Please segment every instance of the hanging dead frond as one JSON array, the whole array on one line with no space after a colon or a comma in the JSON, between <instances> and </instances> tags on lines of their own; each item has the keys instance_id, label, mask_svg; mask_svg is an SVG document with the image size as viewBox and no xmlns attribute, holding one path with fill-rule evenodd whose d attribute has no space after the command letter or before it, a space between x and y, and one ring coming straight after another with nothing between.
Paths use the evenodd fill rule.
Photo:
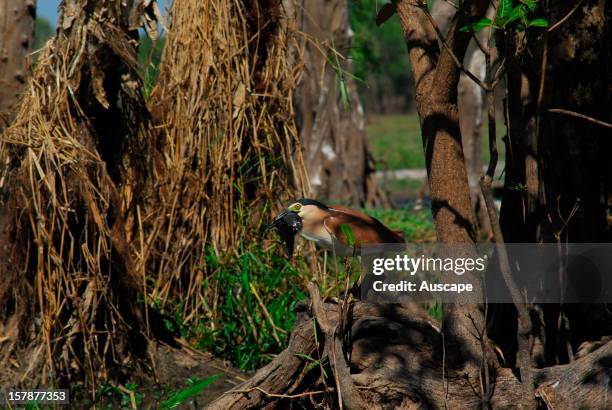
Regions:
<instances>
[{"instance_id":1,"label":"hanging dead frond","mask_svg":"<svg viewBox=\"0 0 612 410\"><path fill-rule=\"evenodd\" d=\"M5 366L0 381L5 378L14 385L32 378L42 383L67 384L73 380L86 381L94 390L98 380L113 376L112 371L136 356L144 357L148 328L143 288L144 280L136 250L143 223L137 212L150 201L152 166L148 115L141 92L142 85L136 71L136 37L133 21L143 1L131 1L128 8L123 1L65 0L62 5L57 36L43 51L15 121L0 139L0 184L5 197L0 256L0 334L9 336L0 347L1 362L11 356L18 367Z\"/></svg>"},{"instance_id":2,"label":"hanging dead frond","mask_svg":"<svg viewBox=\"0 0 612 410\"><path fill-rule=\"evenodd\" d=\"M165 157L158 168L160 175L158 190L163 201L162 208L153 212L165 215L166 219L153 230L159 234L155 251L161 257L155 258L156 286L151 297L166 299L171 291L178 288L185 301L185 316L201 308L202 300L195 297L206 271L205 253L208 246L218 255L237 252L242 243L255 241L264 215L280 201L304 192L305 177L292 102L295 85L301 72L301 65L295 50L299 49L294 32L278 0L238 1L200 0L176 0L172 10L171 25L160 69L160 77L153 94L153 111L156 115L160 133L159 145Z\"/></svg>"}]
</instances>

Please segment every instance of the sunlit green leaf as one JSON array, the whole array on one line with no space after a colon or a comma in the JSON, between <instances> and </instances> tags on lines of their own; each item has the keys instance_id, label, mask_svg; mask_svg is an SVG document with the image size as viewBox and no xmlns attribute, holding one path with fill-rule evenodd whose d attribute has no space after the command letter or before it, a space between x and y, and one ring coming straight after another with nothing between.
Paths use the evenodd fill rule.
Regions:
<instances>
[{"instance_id":1,"label":"sunlit green leaf","mask_svg":"<svg viewBox=\"0 0 612 410\"><path fill-rule=\"evenodd\" d=\"M161 405L161 409L170 409L175 408L185 403L189 399L198 394L204 389L219 379L223 375L220 373L207 378L175 393L166 401Z\"/></svg>"},{"instance_id":2,"label":"sunlit green leaf","mask_svg":"<svg viewBox=\"0 0 612 410\"><path fill-rule=\"evenodd\" d=\"M521 2L522 3L526 5L529 11L534 11L537 5L535 0L520 0Z\"/></svg>"},{"instance_id":3,"label":"sunlit green leaf","mask_svg":"<svg viewBox=\"0 0 612 410\"><path fill-rule=\"evenodd\" d=\"M548 27L549 25L548 21L542 18L538 18L533 20L532 19L529 23L529 26L532 27Z\"/></svg>"},{"instance_id":4,"label":"sunlit green leaf","mask_svg":"<svg viewBox=\"0 0 612 410\"><path fill-rule=\"evenodd\" d=\"M520 18L524 18L527 14L527 10L525 6L521 4L513 8L508 19L508 22L512 22Z\"/></svg>"},{"instance_id":5,"label":"sunlit green leaf","mask_svg":"<svg viewBox=\"0 0 612 410\"><path fill-rule=\"evenodd\" d=\"M355 245L355 236L353 230L348 225L344 224L341 225L341 230L345 237L349 246L351 246Z\"/></svg>"},{"instance_id":6,"label":"sunlit green leaf","mask_svg":"<svg viewBox=\"0 0 612 410\"><path fill-rule=\"evenodd\" d=\"M501 19L507 19L510 15L512 11L513 7L513 5L512 0L499 0L497 13L497 17Z\"/></svg>"},{"instance_id":7,"label":"sunlit green leaf","mask_svg":"<svg viewBox=\"0 0 612 410\"><path fill-rule=\"evenodd\" d=\"M460 28L460 31L465 32L473 31L474 32L478 32L483 29L487 27L489 27L494 23L488 18L483 18L473 23L467 25Z\"/></svg>"},{"instance_id":8,"label":"sunlit green leaf","mask_svg":"<svg viewBox=\"0 0 612 410\"><path fill-rule=\"evenodd\" d=\"M348 95L348 91L347 87L346 82L344 79L340 79L340 87L341 97L342 103L345 109L349 107L349 103L350 103Z\"/></svg>"}]
</instances>

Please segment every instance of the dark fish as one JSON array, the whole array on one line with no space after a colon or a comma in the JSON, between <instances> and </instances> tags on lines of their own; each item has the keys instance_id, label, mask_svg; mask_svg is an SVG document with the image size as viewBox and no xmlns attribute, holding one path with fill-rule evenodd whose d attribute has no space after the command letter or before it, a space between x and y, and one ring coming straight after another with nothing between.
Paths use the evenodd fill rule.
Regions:
<instances>
[{"instance_id":1,"label":"dark fish","mask_svg":"<svg viewBox=\"0 0 612 410\"><path fill-rule=\"evenodd\" d=\"M266 231L273 228L277 230L281 238L284 242L287 253L290 258L293 254L294 248L295 235L302 229L302 218L295 213L285 209L267 226Z\"/></svg>"}]
</instances>

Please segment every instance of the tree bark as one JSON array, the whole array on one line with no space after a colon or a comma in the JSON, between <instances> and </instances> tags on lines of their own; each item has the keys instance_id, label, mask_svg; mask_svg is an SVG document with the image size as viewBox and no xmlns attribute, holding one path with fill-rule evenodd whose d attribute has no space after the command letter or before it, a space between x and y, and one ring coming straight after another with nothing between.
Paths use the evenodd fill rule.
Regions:
<instances>
[{"instance_id":1,"label":"tree bark","mask_svg":"<svg viewBox=\"0 0 612 410\"><path fill-rule=\"evenodd\" d=\"M512 37L507 44L511 50L519 48L519 54L510 53L508 72L508 97L506 103L507 121L510 125L506 142L505 186L500 221L507 242L612 242L612 164L607 157L612 147L610 129L585 120L547 111L558 108L580 113L610 123L611 117L610 70L606 69L611 62L609 25L611 8L609 3L594 0L561 6L553 2L543 1L540 14L553 25L567 18L550 32L529 31ZM532 340L534 360L541 366L569 362L581 343L598 339L602 336L612 334L612 325L603 305L543 305L536 307ZM506 324L514 323L513 312L505 312L497 321L496 339L505 340L505 331L514 332ZM514 346L507 346L504 354L513 357ZM529 44L528 50L520 44Z\"/></svg>"},{"instance_id":2,"label":"tree bark","mask_svg":"<svg viewBox=\"0 0 612 410\"><path fill-rule=\"evenodd\" d=\"M449 352L444 350L442 336L435 322L399 305L378 305L357 301L350 309L351 322L350 333L351 343L350 354L351 378L363 400L372 409L418 408L449 409L462 408L483 408L482 399L474 392L478 389L461 369L453 368L447 361ZM320 359L325 346L321 335L318 340L313 332L314 307L310 313L305 305L301 305L297 324L290 340L289 347L247 381L224 394L208 406L209 410L224 409L252 409L319 408L323 405L338 409L334 393L322 380L321 367L310 359ZM586 408L605 408L609 378L607 374L611 365L612 341L603 343L571 364L533 370L537 396L552 409L567 409L576 407L571 403L580 403ZM501 368L496 371L494 388L488 404L492 408L520 409L524 408L525 399L520 382L509 368ZM337 326L339 307L333 303L326 303L317 309L324 310L331 326Z\"/></svg>"},{"instance_id":3,"label":"tree bark","mask_svg":"<svg viewBox=\"0 0 612 410\"><path fill-rule=\"evenodd\" d=\"M344 0L297 0L296 15L299 27L305 34L303 58L304 70L296 95L296 107L300 137L304 154L304 159L309 178L312 197L330 201L340 201L348 205L363 206L387 205L387 201L376 183L374 161L368 146L364 114L357 90L357 86L351 75L351 64L347 59L352 43L352 34L348 22L348 3ZM342 81L346 86L348 102L342 98Z\"/></svg>"},{"instance_id":4,"label":"tree bark","mask_svg":"<svg viewBox=\"0 0 612 410\"><path fill-rule=\"evenodd\" d=\"M420 118L432 206L438 241L444 244L462 244L467 246L466 253L477 254L474 245L475 235L469 186L462 145L457 102L460 71L448 49L462 62L470 40L470 34L458 30L468 16L483 15L488 5L487 1L468 2L464 7L465 15L461 15L451 23L446 39L449 49L445 47L440 50L434 28L426 13L426 6L424 2L416 4L406 1L399 1L397 8L407 44L416 85L416 100L418 113ZM445 306L444 331L451 345L457 347L461 357L471 366L477 366L482 355L480 343L474 335L484 327L484 316L476 304L453 304ZM470 277L474 289L481 289L479 278Z\"/></svg>"},{"instance_id":5,"label":"tree bark","mask_svg":"<svg viewBox=\"0 0 612 410\"><path fill-rule=\"evenodd\" d=\"M469 183L471 200L476 224L478 239L488 239L491 234L491 228L479 183L483 170L481 136L484 101L484 90L475 82L462 72L460 76L458 87L458 102L459 120L462 139L462 143ZM466 68L482 81L485 81L485 55L472 39L466 52L464 63ZM444 0L437 0L434 4L431 14L443 34L447 33L450 24L456 15L457 9L451 4Z\"/></svg>"},{"instance_id":6,"label":"tree bark","mask_svg":"<svg viewBox=\"0 0 612 410\"><path fill-rule=\"evenodd\" d=\"M0 0L0 133L14 118L16 105L25 90L26 80L29 74L31 59L27 56L32 50L34 43L34 34L36 11L36 0Z\"/></svg>"}]
</instances>

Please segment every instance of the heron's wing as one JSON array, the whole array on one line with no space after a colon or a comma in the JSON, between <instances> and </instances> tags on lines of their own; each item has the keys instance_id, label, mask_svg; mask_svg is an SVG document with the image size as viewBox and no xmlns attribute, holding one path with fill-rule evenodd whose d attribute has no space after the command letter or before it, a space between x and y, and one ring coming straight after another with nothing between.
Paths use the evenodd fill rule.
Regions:
<instances>
[{"instance_id":1,"label":"heron's wing","mask_svg":"<svg viewBox=\"0 0 612 410\"><path fill-rule=\"evenodd\" d=\"M349 244L342 230L342 225L347 225L353 233L357 245L388 243L404 243L405 241L401 235L393 231L388 228L375 218L358 211L348 208L334 205L330 207L330 213L324 220L325 227L328 231L344 244Z\"/></svg>"}]
</instances>

